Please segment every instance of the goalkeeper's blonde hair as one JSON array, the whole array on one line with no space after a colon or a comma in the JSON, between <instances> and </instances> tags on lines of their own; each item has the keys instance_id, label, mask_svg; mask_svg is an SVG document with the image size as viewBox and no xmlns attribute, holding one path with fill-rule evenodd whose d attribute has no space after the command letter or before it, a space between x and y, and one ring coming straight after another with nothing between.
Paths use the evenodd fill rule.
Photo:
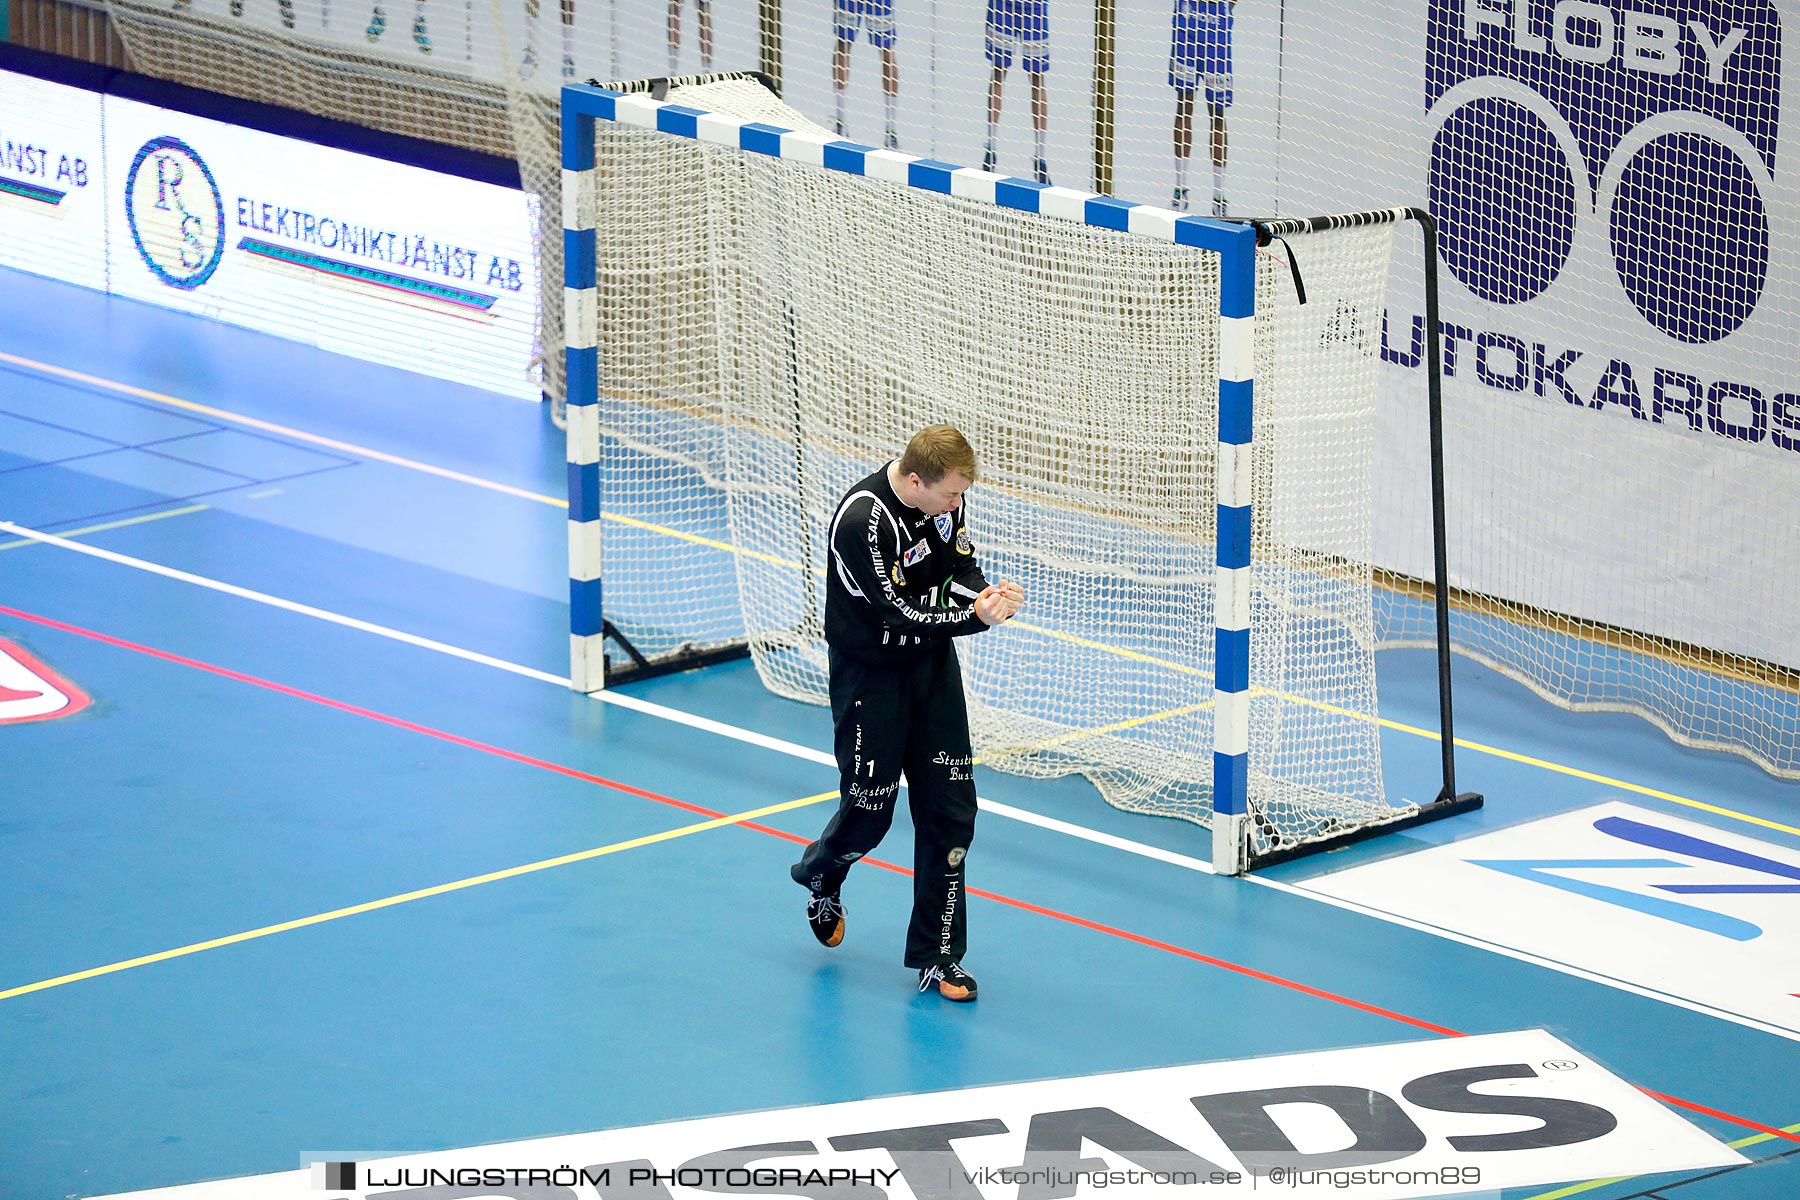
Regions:
<instances>
[{"instance_id":1,"label":"goalkeeper's blonde hair","mask_svg":"<svg viewBox=\"0 0 1800 1200\"><path fill-rule=\"evenodd\" d=\"M977 476L977 461L972 447L959 430L947 423L927 427L913 436L900 459L898 469L902 476L916 473L927 486L935 485L948 474L954 472L962 474L973 483Z\"/></svg>"}]
</instances>

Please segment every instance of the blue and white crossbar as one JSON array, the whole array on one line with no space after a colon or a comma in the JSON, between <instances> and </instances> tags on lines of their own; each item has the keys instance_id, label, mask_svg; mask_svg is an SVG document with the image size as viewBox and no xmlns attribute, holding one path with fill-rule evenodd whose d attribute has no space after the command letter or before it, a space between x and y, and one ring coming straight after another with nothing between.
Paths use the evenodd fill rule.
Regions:
<instances>
[{"instance_id":1,"label":"blue and white crossbar","mask_svg":"<svg viewBox=\"0 0 1800 1200\"><path fill-rule=\"evenodd\" d=\"M1244 869L1248 771L1254 284L1255 233L1251 226L1194 216L1070 188L1050 186L804 131L791 130L591 85L568 85L560 96L563 181L572 687L588 693L604 687L603 602L598 465L595 226L600 199L595 157L595 122L608 121L1004 208L1215 252L1221 257L1219 431L1216 477L1218 539L1215 591L1214 774L1213 856L1215 869L1235 875Z\"/></svg>"}]
</instances>

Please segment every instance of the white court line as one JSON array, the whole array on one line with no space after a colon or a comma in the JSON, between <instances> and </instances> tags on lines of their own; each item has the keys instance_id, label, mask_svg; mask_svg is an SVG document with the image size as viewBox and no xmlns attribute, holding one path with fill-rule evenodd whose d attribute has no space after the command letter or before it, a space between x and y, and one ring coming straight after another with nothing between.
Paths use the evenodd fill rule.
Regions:
<instances>
[{"instance_id":1,"label":"white court line","mask_svg":"<svg viewBox=\"0 0 1800 1200\"><path fill-rule=\"evenodd\" d=\"M570 679L411 634L71 540L0 520L0 531L117 564L545 682L568 688ZM1568 964L1292 885L1252 874L1241 877L1244 881L1535 966L1800 1043L1800 1033L1656 991ZM592 695L595 700L835 769L835 758L829 753L604 689ZM980 798L981 811L1192 871L1213 874L1212 866L1206 861Z\"/></svg>"},{"instance_id":2,"label":"white court line","mask_svg":"<svg viewBox=\"0 0 1800 1200\"><path fill-rule=\"evenodd\" d=\"M569 689L571 679L297 602L0 520L0 531L37 542L388 639ZM836 769L835 757L830 753L604 689L592 697L619 707ZM980 808L996 815L1187 868L1211 873L1211 865L1200 860L979 798Z\"/></svg>"},{"instance_id":3,"label":"white court line","mask_svg":"<svg viewBox=\"0 0 1800 1200\"><path fill-rule=\"evenodd\" d=\"M569 679L359 620L314 607L183 571L1 520L0 530L24 538L157 575L361 631L375 634L470 661L568 687Z\"/></svg>"}]
</instances>

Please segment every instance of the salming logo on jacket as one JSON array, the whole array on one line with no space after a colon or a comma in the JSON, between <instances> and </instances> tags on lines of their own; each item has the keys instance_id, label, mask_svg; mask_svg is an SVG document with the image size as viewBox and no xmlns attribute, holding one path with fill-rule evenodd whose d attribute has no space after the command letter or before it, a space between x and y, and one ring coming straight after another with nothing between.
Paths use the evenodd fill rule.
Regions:
<instances>
[{"instance_id":1,"label":"salming logo on jacket","mask_svg":"<svg viewBox=\"0 0 1800 1200\"><path fill-rule=\"evenodd\" d=\"M889 483L886 465L852 487L837 507L830 529L830 560L825 621L827 641L835 650L865 658L918 653L927 643L987 629L971 605L988 584L979 567L964 521L966 502L951 513L931 517L901 502Z\"/></svg>"}]
</instances>

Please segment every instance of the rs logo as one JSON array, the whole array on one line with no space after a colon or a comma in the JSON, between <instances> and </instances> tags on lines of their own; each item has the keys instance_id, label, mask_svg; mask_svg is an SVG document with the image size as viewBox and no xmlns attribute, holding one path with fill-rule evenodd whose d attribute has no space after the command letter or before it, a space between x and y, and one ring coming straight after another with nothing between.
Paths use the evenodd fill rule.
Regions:
<instances>
[{"instance_id":1,"label":"rs logo","mask_svg":"<svg viewBox=\"0 0 1800 1200\"><path fill-rule=\"evenodd\" d=\"M91 700L82 690L60 676L16 644L0 639L0 725L42 720L71 715L87 707Z\"/></svg>"},{"instance_id":2,"label":"rs logo","mask_svg":"<svg viewBox=\"0 0 1800 1200\"><path fill-rule=\"evenodd\" d=\"M1768 0L1431 0L1424 96L1432 138L1428 184L1431 206L1443 224L1443 262L1472 293L1496 304L1533 300L1557 281L1584 227L1597 222L1625 295L1650 324L1681 343L1712 343L1737 331L1754 312L1770 273L1770 222L1765 199L1774 192L1781 60L1779 14Z\"/></svg>"},{"instance_id":3,"label":"rs logo","mask_svg":"<svg viewBox=\"0 0 1800 1200\"><path fill-rule=\"evenodd\" d=\"M221 262L225 241L225 222L222 195L210 169L191 146L176 137L157 137L146 142L139 149L125 178L125 210L132 237L145 265L165 284L188 291L199 287L209 280Z\"/></svg>"}]
</instances>

